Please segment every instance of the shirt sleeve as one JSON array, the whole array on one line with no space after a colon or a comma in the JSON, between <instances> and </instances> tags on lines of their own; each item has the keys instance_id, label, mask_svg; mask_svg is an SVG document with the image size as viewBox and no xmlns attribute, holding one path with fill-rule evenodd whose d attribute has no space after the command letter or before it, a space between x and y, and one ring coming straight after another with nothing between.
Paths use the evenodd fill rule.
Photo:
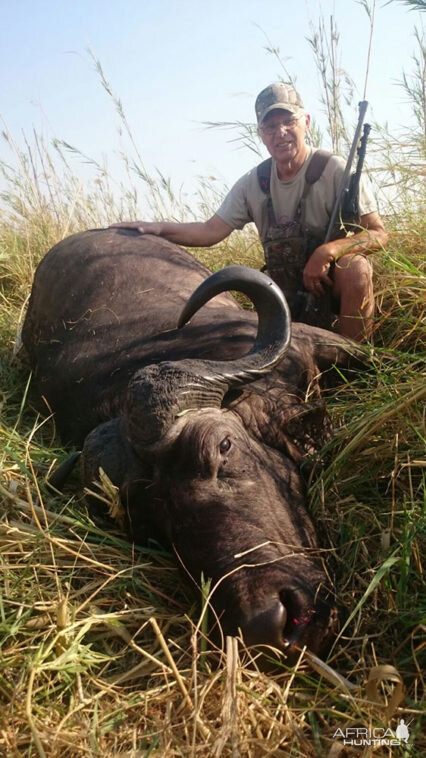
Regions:
<instances>
[{"instance_id":1,"label":"shirt sleeve","mask_svg":"<svg viewBox=\"0 0 426 758\"><path fill-rule=\"evenodd\" d=\"M368 176L362 172L359 189L359 210L360 216L366 215L374 212L378 212L378 205L376 200L374 194L371 182Z\"/></svg>"},{"instance_id":2,"label":"shirt sleeve","mask_svg":"<svg viewBox=\"0 0 426 758\"><path fill-rule=\"evenodd\" d=\"M359 214L361 216L378 211L378 206L374 194L371 182L367 174L362 171L359 187ZM330 162L334 169L334 192L336 197L339 187L340 181L345 169L345 160L339 156L332 156ZM352 174L355 168L356 167L352 166ZM331 205L329 213L333 210ZM332 204L334 206L334 197Z\"/></svg>"},{"instance_id":3,"label":"shirt sleeve","mask_svg":"<svg viewBox=\"0 0 426 758\"><path fill-rule=\"evenodd\" d=\"M237 181L226 196L216 213L221 219L234 229L242 229L245 225L254 220L249 209L247 197L247 190L251 172L249 172Z\"/></svg>"}]
</instances>

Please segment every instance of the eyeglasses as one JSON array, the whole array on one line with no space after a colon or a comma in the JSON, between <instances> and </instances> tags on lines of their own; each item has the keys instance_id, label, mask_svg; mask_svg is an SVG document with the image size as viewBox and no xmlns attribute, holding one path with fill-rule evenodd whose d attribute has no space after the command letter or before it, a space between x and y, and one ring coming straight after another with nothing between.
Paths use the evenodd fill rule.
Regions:
<instances>
[{"instance_id":1,"label":"eyeglasses","mask_svg":"<svg viewBox=\"0 0 426 758\"><path fill-rule=\"evenodd\" d=\"M300 115L299 117L294 117L290 119L284 119L274 124L269 124L260 127L261 132L268 136L272 136L277 130L286 129L293 129L298 123L300 119Z\"/></svg>"}]
</instances>

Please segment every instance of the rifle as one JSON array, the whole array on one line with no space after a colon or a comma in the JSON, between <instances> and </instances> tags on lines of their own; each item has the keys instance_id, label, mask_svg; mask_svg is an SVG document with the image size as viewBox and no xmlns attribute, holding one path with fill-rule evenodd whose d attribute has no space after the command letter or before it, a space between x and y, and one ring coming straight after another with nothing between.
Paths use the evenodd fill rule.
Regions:
<instances>
[{"instance_id":1,"label":"rifle","mask_svg":"<svg viewBox=\"0 0 426 758\"><path fill-rule=\"evenodd\" d=\"M370 124L366 123L363 128L363 133L357 151L358 158L355 173L351 174L349 188L343 199L341 214L341 218L343 226L350 225L359 224L360 219L359 212L359 187L367 146L367 142L371 128Z\"/></svg>"},{"instance_id":2,"label":"rifle","mask_svg":"<svg viewBox=\"0 0 426 758\"><path fill-rule=\"evenodd\" d=\"M359 192L359 185L366 152L367 142L368 136L372 126L365 124L363 134L360 144L358 146L362 127L368 105L368 101L361 101L359 104L359 117L354 137L344 172L341 178L326 233L324 243L329 242L333 235L337 219L341 220L341 224L350 223L359 220L358 202ZM351 175L350 174L355 152L358 154L358 159L355 173ZM345 235L347 230L343 230Z\"/></svg>"},{"instance_id":3,"label":"rifle","mask_svg":"<svg viewBox=\"0 0 426 758\"><path fill-rule=\"evenodd\" d=\"M334 205L327 228L324 243L328 242L332 239L345 236L347 232L346 225L359 224L359 187L366 151L368 138L371 128L369 124L364 125L363 135L360 142L361 130L368 105L368 101L360 101L359 106L359 114L357 126L345 168L339 184ZM310 323L318 323L327 328L327 322L331 322L330 292L327 292L319 298L306 292L298 292L300 304L299 318ZM358 155L358 159L355 172L351 175L351 169L356 151Z\"/></svg>"}]
</instances>

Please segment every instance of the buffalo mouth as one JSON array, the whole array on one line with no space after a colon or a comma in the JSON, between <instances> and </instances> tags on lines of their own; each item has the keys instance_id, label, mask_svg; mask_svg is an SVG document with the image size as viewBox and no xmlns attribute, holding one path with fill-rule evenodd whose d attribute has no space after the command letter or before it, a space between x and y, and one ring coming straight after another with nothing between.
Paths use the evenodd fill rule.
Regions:
<instances>
[{"instance_id":1,"label":"buffalo mouth","mask_svg":"<svg viewBox=\"0 0 426 758\"><path fill-rule=\"evenodd\" d=\"M291 609L292 604L287 595L285 604L279 599L267 609L261 611L242 626L241 631L244 642L247 647L268 647L278 651L289 662L294 660L302 651L306 647L310 652L322 655L326 652L332 638L337 615L335 609L310 609L303 615L297 616Z\"/></svg>"},{"instance_id":2,"label":"buffalo mouth","mask_svg":"<svg viewBox=\"0 0 426 758\"><path fill-rule=\"evenodd\" d=\"M264 598L247 612L236 611L225 611L222 617L222 634L241 637L246 648L255 648L269 656L275 652L288 664L293 663L305 648L317 655L322 656L326 654L337 630L338 614L331 597L331 593L324 591L322 597L316 596L309 587L299 582L292 587L288 587Z\"/></svg>"}]
</instances>

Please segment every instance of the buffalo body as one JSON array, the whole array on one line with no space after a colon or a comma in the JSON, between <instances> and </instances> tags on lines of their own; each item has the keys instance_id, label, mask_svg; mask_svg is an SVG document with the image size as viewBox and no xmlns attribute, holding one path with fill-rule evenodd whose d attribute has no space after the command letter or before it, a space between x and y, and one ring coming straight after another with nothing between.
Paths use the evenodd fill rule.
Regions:
<instances>
[{"instance_id":1,"label":"buffalo body","mask_svg":"<svg viewBox=\"0 0 426 758\"><path fill-rule=\"evenodd\" d=\"M328 636L333 618L334 592L321 561L315 531L307 511L305 487L299 464L322 446L330 431L320 394L319 376L335 364L346 367L351 358L351 345L334 334L302 324L293 324L291 341L281 336L289 317L277 294L272 306L260 297L256 313L242 309L227 291L212 297L210 291L190 309L191 323L177 329L180 315L193 291L203 283L210 288L209 271L184 250L164 240L128 230L84 231L60 242L44 257L37 270L22 336L32 364L39 397L53 413L62 441L83 447L83 474L86 485L98 476L100 466L119 489L128 533L139 544L152 536L172 546L184 566L197 581L202 573L212 579L212 601L225 633L234 634L240 628L248 644L271 644L286 652L305 644L319 652ZM257 271L256 284L269 298L275 285ZM251 284L239 287L231 276L230 283L217 287L251 292Z\"/></svg>"}]
</instances>

